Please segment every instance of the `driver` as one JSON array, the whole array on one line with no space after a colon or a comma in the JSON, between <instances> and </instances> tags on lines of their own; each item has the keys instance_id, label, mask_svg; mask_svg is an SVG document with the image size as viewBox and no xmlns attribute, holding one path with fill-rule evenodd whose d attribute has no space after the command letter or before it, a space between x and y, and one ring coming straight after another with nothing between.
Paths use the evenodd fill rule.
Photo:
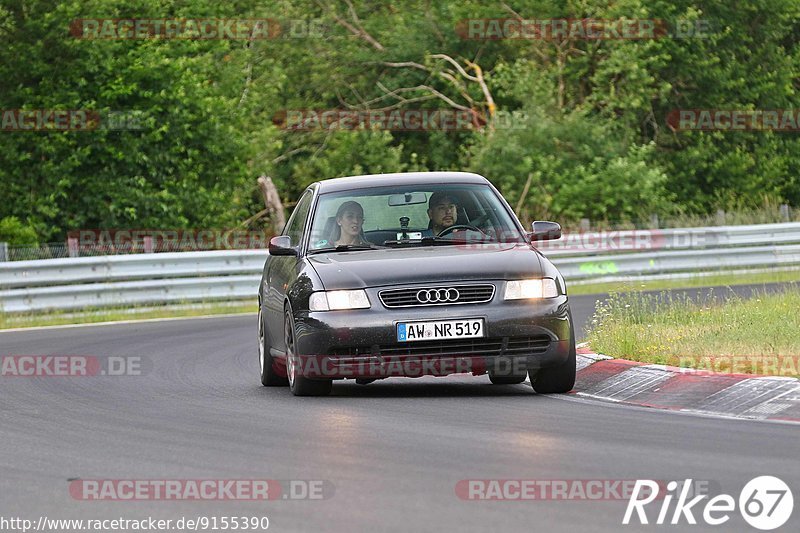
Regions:
<instances>
[{"instance_id":1,"label":"driver","mask_svg":"<svg viewBox=\"0 0 800 533\"><path fill-rule=\"evenodd\" d=\"M427 212L430 219L430 228L422 231L422 236L437 236L444 230L456 224L457 218L457 211L460 203L457 197L451 193L438 191L432 194L429 199L429 206Z\"/></svg>"}]
</instances>

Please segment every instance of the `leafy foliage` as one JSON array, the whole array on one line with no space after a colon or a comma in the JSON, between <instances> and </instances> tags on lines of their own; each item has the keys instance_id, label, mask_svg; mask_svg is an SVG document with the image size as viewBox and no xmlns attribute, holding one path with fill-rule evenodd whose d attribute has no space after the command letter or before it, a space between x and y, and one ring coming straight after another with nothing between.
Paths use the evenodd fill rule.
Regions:
<instances>
[{"instance_id":1,"label":"leafy foliage","mask_svg":"<svg viewBox=\"0 0 800 533\"><path fill-rule=\"evenodd\" d=\"M693 0L621 0L617 2L528 0L508 3L403 1L378 3L362 0L304 3L281 0L210 1L18 0L0 5L0 107L4 109L85 109L141 113L139 129L69 132L0 131L0 218L15 217L35 230L38 240L54 240L77 228L233 227L242 224L264 208L254 178L270 174L289 205L310 181L351 174L411 170L470 169L484 173L515 204L520 201L522 218L553 218L566 223L585 217L614 223L646 220L650 214L707 213L733 205L749 209L765 198L800 206L800 140L792 133L673 131L665 119L673 109L798 109L800 6L795 0L755 0L744 4ZM70 21L80 18L275 18L283 23L279 38L263 40L81 40L69 35ZM525 39L478 40L461 38L466 18L660 19L670 27L702 28L703 34L637 40ZM489 125L469 131L295 131L282 129L278 117L288 109L470 109ZM503 112L515 118L504 125L496 120Z\"/></svg>"},{"instance_id":2,"label":"leafy foliage","mask_svg":"<svg viewBox=\"0 0 800 533\"><path fill-rule=\"evenodd\" d=\"M37 245L37 236L35 231L32 227L24 225L17 217L6 217L0 220L0 242L5 242L12 245Z\"/></svg>"}]
</instances>

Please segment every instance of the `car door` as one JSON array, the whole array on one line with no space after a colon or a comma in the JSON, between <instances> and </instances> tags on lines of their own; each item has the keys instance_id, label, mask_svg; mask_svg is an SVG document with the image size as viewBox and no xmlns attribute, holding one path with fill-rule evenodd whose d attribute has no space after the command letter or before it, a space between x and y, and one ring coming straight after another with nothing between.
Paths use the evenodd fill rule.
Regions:
<instances>
[{"instance_id":1,"label":"car door","mask_svg":"<svg viewBox=\"0 0 800 533\"><path fill-rule=\"evenodd\" d=\"M265 267L264 310L266 317L266 327L273 346L282 346L284 305L287 289L297 276L297 268L300 257L286 256L270 256ZM300 198L281 235L289 236L291 244L300 251L307 221L313 200L313 189L308 189Z\"/></svg>"}]
</instances>

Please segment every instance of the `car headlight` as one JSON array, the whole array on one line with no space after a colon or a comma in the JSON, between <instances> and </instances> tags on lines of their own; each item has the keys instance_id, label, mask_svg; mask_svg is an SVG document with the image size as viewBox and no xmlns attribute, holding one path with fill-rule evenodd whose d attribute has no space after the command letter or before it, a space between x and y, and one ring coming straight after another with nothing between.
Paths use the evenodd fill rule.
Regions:
<instances>
[{"instance_id":1,"label":"car headlight","mask_svg":"<svg viewBox=\"0 0 800 533\"><path fill-rule=\"evenodd\" d=\"M363 289L355 290L321 291L312 293L309 299L309 311L324 311L358 309L365 309L371 307L366 293Z\"/></svg>"},{"instance_id":2,"label":"car headlight","mask_svg":"<svg viewBox=\"0 0 800 533\"><path fill-rule=\"evenodd\" d=\"M539 279L515 280L506 283L504 300L531 299L553 298L558 296L558 289L555 280L551 278L543 278Z\"/></svg>"}]
</instances>

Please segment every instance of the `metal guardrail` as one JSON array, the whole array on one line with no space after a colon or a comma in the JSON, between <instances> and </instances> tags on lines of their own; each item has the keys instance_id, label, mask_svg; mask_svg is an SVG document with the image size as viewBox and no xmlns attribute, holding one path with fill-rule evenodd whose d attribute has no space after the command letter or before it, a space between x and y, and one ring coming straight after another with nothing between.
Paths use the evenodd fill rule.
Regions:
<instances>
[{"instance_id":1,"label":"metal guardrail","mask_svg":"<svg viewBox=\"0 0 800 533\"><path fill-rule=\"evenodd\" d=\"M235 250L229 251L186 252L105 256L10 262L0 264L0 291L7 288L47 286L63 284L68 285L92 282L107 282L177 278L192 278L204 276L247 274L261 273L267 254L267 250Z\"/></svg>"},{"instance_id":2,"label":"metal guardrail","mask_svg":"<svg viewBox=\"0 0 800 533\"><path fill-rule=\"evenodd\" d=\"M255 299L260 278L260 275L244 275L148 280L108 283L97 283L18 289L0 292L0 301L5 312L21 312L47 310L70 310L86 308L133 306L142 304L237 300L251 298Z\"/></svg>"},{"instance_id":3,"label":"metal guardrail","mask_svg":"<svg viewBox=\"0 0 800 533\"><path fill-rule=\"evenodd\" d=\"M262 268L267 254L266 250L216 251L125 255L10 262L0 263L0 309L5 312L19 312L203 301L217 301L255 298ZM751 226L734 226L669 230L637 230L565 236L562 240L541 244L540 248L556 265L568 281L684 273L749 269L770 269L800 266L800 222Z\"/></svg>"},{"instance_id":4,"label":"metal guardrail","mask_svg":"<svg viewBox=\"0 0 800 533\"><path fill-rule=\"evenodd\" d=\"M764 224L745 226L727 226L663 229L648 229L590 232L564 234L561 239L539 243L537 247L549 257L593 255L635 251L640 252L659 250L682 250L740 246L776 245L781 244L800 243L800 223L790 223Z\"/></svg>"},{"instance_id":5,"label":"metal guardrail","mask_svg":"<svg viewBox=\"0 0 800 533\"><path fill-rule=\"evenodd\" d=\"M655 274L691 272L715 270L723 272L731 270L746 269L771 268L800 265L800 245L776 245L756 247L716 248L698 250L681 250L593 256L555 257L551 259L567 280L582 280L607 276L643 276Z\"/></svg>"}]
</instances>

